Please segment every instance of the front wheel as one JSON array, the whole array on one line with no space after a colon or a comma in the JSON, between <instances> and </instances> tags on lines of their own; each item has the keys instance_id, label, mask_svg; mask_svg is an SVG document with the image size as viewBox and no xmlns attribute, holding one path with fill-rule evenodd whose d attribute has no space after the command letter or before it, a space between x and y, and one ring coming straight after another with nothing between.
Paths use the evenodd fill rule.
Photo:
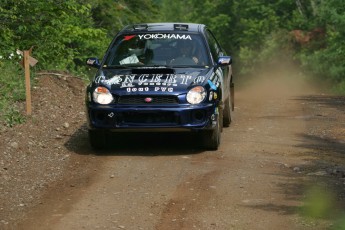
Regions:
<instances>
[{"instance_id":1,"label":"front wheel","mask_svg":"<svg viewBox=\"0 0 345 230\"><path fill-rule=\"evenodd\" d=\"M220 144L221 134L221 124L219 116L218 117L216 121L216 126L211 130L209 130L203 131L202 135L203 147L209 150L217 150Z\"/></svg>"}]
</instances>

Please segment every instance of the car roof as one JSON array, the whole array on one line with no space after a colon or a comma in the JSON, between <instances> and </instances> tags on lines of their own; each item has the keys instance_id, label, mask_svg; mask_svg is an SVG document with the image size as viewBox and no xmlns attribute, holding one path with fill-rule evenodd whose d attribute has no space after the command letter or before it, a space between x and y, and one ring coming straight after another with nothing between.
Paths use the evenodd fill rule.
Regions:
<instances>
[{"instance_id":1,"label":"car roof","mask_svg":"<svg viewBox=\"0 0 345 230\"><path fill-rule=\"evenodd\" d=\"M144 23L127 25L120 33L137 32L169 32L173 31L176 32L202 32L206 26L203 24L189 23L185 23L181 22L183 23Z\"/></svg>"}]
</instances>

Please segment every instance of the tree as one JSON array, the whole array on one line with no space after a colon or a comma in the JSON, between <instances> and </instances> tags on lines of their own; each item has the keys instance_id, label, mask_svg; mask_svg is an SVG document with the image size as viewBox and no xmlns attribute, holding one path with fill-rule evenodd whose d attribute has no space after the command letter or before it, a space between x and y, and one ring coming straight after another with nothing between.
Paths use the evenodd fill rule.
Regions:
<instances>
[{"instance_id":1,"label":"tree","mask_svg":"<svg viewBox=\"0 0 345 230\"><path fill-rule=\"evenodd\" d=\"M120 1L110 0L100 0L96 1L90 0L89 3L91 6L91 11L94 22L97 28L103 28L108 31L108 35L113 36L121 29L127 24L138 23L153 22L157 20L159 16L158 9L157 5L150 0L143 0L139 1L135 0Z\"/></svg>"},{"instance_id":2,"label":"tree","mask_svg":"<svg viewBox=\"0 0 345 230\"><path fill-rule=\"evenodd\" d=\"M337 83L341 86L343 91L345 91L345 39L345 1L330 0L328 1L321 1L317 4L312 0L315 14L314 16L314 20L317 27L324 28L325 32L323 37L324 41L321 46L305 47L299 54L300 59L306 68L310 70L314 74L321 77L325 77L330 79Z\"/></svg>"},{"instance_id":3,"label":"tree","mask_svg":"<svg viewBox=\"0 0 345 230\"><path fill-rule=\"evenodd\" d=\"M13 52L18 48L23 50L34 46L35 57L39 58L39 68L46 69L73 69L76 62L80 62L84 57L93 53L100 53L100 49L104 50L104 44L107 39L104 30L100 29L94 29L92 26L92 19L90 16L90 6L86 4L81 5L76 0L66 0L62 1L50 0L45 1L35 0L19 0L17 1L4 1L0 3L0 8L1 12L5 12L5 18L2 29L5 33L0 34L2 42L5 48L1 52L9 51Z\"/></svg>"}]
</instances>

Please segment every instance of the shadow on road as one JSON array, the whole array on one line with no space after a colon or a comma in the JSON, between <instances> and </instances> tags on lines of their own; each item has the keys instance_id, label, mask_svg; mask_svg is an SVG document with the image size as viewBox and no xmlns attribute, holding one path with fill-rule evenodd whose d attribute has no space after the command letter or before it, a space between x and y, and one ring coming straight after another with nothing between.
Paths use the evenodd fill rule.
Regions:
<instances>
[{"instance_id":1,"label":"shadow on road","mask_svg":"<svg viewBox=\"0 0 345 230\"><path fill-rule=\"evenodd\" d=\"M305 120L306 129L306 133L300 133L297 137L300 143L295 146L298 151L294 153L298 158L305 159L303 164L299 165L291 165L278 176L283 178L281 183L277 184L278 190L285 195L287 200L297 201L295 205L286 205L278 203L263 201L259 201L242 205L250 208L262 210L274 213L279 213L283 215L300 214L305 217L311 217L310 222L322 220L331 221L336 226L341 228L326 228L329 229L345 229L344 217L345 203L345 189L344 191L345 178L345 97L341 96L319 95L299 96L296 100L302 102L305 116L297 117ZM301 196L303 199L301 204L300 202ZM322 229L319 225L317 229Z\"/></svg>"},{"instance_id":2,"label":"shadow on road","mask_svg":"<svg viewBox=\"0 0 345 230\"><path fill-rule=\"evenodd\" d=\"M311 152L318 153L322 152L323 153L327 155L332 154L334 154L333 157L339 157L341 156L335 154L341 154L345 157L345 140L339 140L327 137L323 137L312 135L301 134L300 136L303 140L304 138L304 143L300 144L299 147L302 147L311 151ZM316 155L313 156L317 156L317 153Z\"/></svg>"},{"instance_id":3,"label":"shadow on road","mask_svg":"<svg viewBox=\"0 0 345 230\"><path fill-rule=\"evenodd\" d=\"M73 134L65 144L65 147L74 152L81 155L87 155L91 154L100 155L134 155L146 156L167 155L186 155L199 153L203 151L198 144L197 136L190 133L112 133L108 138L108 145L102 150L96 150L92 149L89 143L88 134L86 123Z\"/></svg>"},{"instance_id":4,"label":"shadow on road","mask_svg":"<svg viewBox=\"0 0 345 230\"><path fill-rule=\"evenodd\" d=\"M312 95L310 96L304 96L297 99L303 103L305 112L309 116L305 116L306 132L302 133L298 136L301 141L296 147L303 150L300 155L306 159L306 164L295 166L295 177L297 173L304 178L304 183L301 182L301 188L303 189L304 203L299 211L308 216L331 220L337 222L344 218L345 202L344 182L345 176L345 112L345 96L319 95ZM341 229L345 227L343 222Z\"/></svg>"},{"instance_id":5,"label":"shadow on road","mask_svg":"<svg viewBox=\"0 0 345 230\"><path fill-rule=\"evenodd\" d=\"M312 95L310 96L304 96L297 99L305 103L305 111L310 114L305 119L306 121L307 133L300 134L300 139L304 141L298 146L308 150L312 153L319 153L319 158L326 154L326 155L330 155L334 158L344 157L345 151L345 96L316 95ZM315 157L318 155L311 154Z\"/></svg>"},{"instance_id":6,"label":"shadow on road","mask_svg":"<svg viewBox=\"0 0 345 230\"><path fill-rule=\"evenodd\" d=\"M345 96L324 95L308 95L310 96L305 96L297 98L296 100L299 100L308 103L312 103L316 105L336 109L343 112L345 111Z\"/></svg>"}]
</instances>

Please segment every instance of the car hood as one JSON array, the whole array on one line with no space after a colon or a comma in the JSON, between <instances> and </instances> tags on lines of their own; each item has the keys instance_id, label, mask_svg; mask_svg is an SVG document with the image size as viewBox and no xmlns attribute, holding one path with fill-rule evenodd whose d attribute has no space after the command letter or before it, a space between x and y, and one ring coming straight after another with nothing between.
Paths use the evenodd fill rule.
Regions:
<instances>
[{"instance_id":1,"label":"car hood","mask_svg":"<svg viewBox=\"0 0 345 230\"><path fill-rule=\"evenodd\" d=\"M137 68L133 69L101 69L92 83L97 86L102 85L110 89L113 93L120 94L138 93L147 94L152 94L166 92L164 93L179 94L184 93L193 86L198 85L205 85L209 84L213 85L209 80L213 75L212 68L180 68L176 69L164 68L157 68L153 69L149 68Z\"/></svg>"}]
</instances>

